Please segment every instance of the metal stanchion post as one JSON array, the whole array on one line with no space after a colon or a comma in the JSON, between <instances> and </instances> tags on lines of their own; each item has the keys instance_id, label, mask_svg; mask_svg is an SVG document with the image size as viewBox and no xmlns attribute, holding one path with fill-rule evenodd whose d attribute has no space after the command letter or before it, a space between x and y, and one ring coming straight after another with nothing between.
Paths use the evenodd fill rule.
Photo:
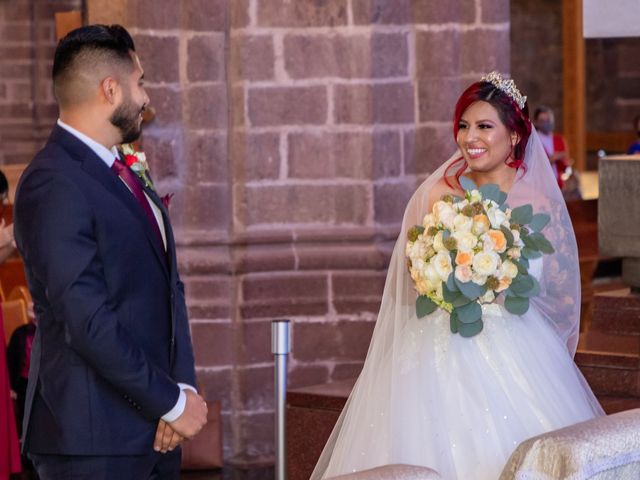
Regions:
<instances>
[{"instance_id":1,"label":"metal stanchion post","mask_svg":"<svg viewBox=\"0 0 640 480\"><path fill-rule=\"evenodd\" d=\"M286 480L287 477L286 472L287 467L286 462L286 431L285 414L287 375L287 360L290 349L289 344L289 320L274 320L272 323L272 352L274 356L275 382L275 453L276 457L275 468L275 476L276 480Z\"/></svg>"}]
</instances>

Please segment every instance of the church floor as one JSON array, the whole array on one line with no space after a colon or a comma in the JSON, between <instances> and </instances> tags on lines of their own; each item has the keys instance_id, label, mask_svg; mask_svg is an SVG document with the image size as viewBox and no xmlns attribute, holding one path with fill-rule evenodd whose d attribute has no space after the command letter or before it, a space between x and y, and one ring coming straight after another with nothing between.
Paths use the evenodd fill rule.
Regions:
<instances>
[{"instance_id":1,"label":"church floor","mask_svg":"<svg viewBox=\"0 0 640 480\"><path fill-rule=\"evenodd\" d=\"M248 470L230 467L226 467L220 470L192 472L183 472L181 475L180 480L272 480L275 478L274 467L262 467Z\"/></svg>"}]
</instances>

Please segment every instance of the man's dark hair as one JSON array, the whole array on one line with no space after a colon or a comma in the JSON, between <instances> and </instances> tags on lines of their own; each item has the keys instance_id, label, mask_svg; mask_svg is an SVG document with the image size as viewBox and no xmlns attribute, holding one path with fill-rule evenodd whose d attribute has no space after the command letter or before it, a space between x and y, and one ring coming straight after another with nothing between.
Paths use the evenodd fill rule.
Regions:
<instances>
[{"instance_id":1,"label":"man's dark hair","mask_svg":"<svg viewBox=\"0 0 640 480\"><path fill-rule=\"evenodd\" d=\"M553 114L553 111L551 107L545 105L541 105L535 109L533 118L535 122L541 114L544 113L548 113Z\"/></svg>"},{"instance_id":2,"label":"man's dark hair","mask_svg":"<svg viewBox=\"0 0 640 480\"><path fill-rule=\"evenodd\" d=\"M135 51L133 39L124 27L117 25L108 26L96 24L81 27L72 31L59 41L55 53L52 74L55 96L62 107L83 99L87 91L86 80L104 71L105 67L120 69L134 65L129 51Z\"/></svg>"}]
</instances>

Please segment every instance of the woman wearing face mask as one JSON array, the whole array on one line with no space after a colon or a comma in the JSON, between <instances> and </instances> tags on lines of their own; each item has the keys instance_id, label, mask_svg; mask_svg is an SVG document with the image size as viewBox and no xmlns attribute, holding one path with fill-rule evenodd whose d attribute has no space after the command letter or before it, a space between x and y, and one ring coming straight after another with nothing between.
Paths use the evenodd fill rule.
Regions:
<instances>
[{"instance_id":1,"label":"woman wearing face mask","mask_svg":"<svg viewBox=\"0 0 640 480\"><path fill-rule=\"evenodd\" d=\"M552 164L557 181L561 191L565 184L565 180L568 175L566 170L570 169L571 161L567 144L563 136L554 132L555 124L554 114L551 108L547 106L540 106L535 110L533 122L545 150Z\"/></svg>"},{"instance_id":2,"label":"woman wearing face mask","mask_svg":"<svg viewBox=\"0 0 640 480\"><path fill-rule=\"evenodd\" d=\"M580 282L576 242L567 209L544 148L528 117L526 98L496 72L471 85L461 96L455 108L453 131L459 149L416 190L405 211L401 232L392 255L380 309L364 367L310 479L316 480L390 464L406 464L428 467L437 471L443 480L496 480L509 456L521 441L539 434L602 415L602 409L572 359L577 345L580 307ZM556 252L531 261L529 273L537 278L541 288L524 315L509 314L500 301L482 306L484 328L470 339L451 332L449 314L439 308L421 319L416 317L414 284L407 270L405 251L407 234L445 193L464 196L459 180L463 174L480 186L490 183L499 185L511 207L531 204L534 212L545 212L552 218L544 231Z\"/></svg>"},{"instance_id":3,"label":"woman wearing face mask","mask_svg":"<svg viewBox=\"0 0 640 480\"><path fill-rule=\"evenodd\" d=\"M634 119L634 128L637 134L637 138L635 142L630 145L628 149L627 154L631 155L634 154L640 154L640 115L637 115Z\"/></svg>"}]
</instances>

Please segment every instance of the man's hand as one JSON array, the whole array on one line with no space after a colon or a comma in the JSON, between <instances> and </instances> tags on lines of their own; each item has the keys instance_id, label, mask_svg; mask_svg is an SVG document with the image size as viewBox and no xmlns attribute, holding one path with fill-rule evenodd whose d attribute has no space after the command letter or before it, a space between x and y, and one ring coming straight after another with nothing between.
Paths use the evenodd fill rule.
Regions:
<instances>
[{"instance_id":1,"label":"man's hand","mask_svg":"<svg viewBox=\"0 0 640 480\"><path fill-rule=\"evenodd\" d=\"M187 389L183 391L186 395L186 403L184 411L176 420L168 424L174 431L183 437L189 439L193 438L202 428L206 424L207 418L207 408L206 403L203 398L191 390Z\"/></svg>"},{"instance_id":2,"label":"man's hand","mask_svg":"<svg viewBox=\"0 0 640 480\"><path fill-rule=\"evenodd\" d=\"M185 439L181 435L174 431L172 427L163 420L160 420L158 425L154 442L154 450L164 453L171 451Z\"/></svg>"}]
</instances>

